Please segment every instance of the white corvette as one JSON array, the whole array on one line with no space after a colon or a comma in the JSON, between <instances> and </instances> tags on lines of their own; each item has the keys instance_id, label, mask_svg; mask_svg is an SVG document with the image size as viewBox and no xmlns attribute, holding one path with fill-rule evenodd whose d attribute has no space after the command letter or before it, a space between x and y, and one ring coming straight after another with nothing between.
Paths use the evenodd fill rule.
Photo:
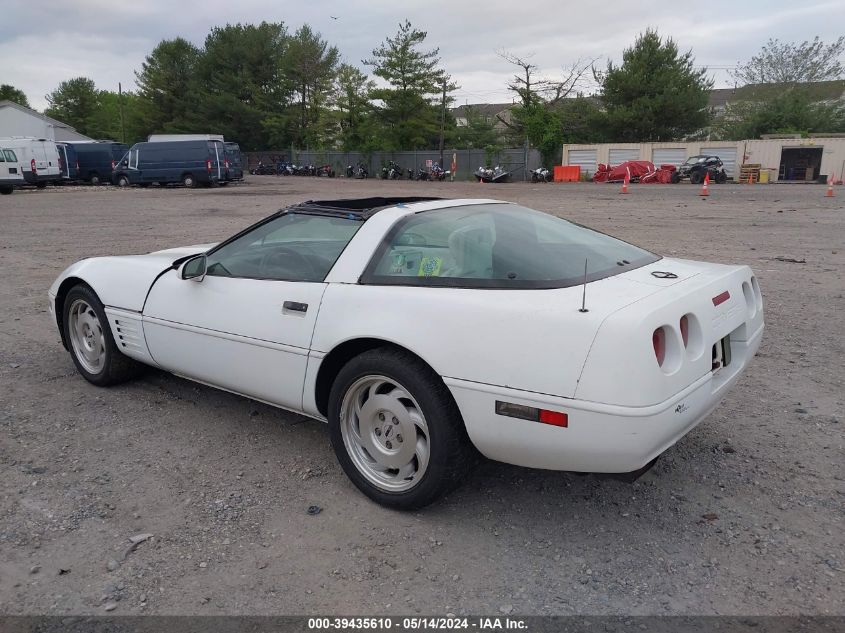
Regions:
<instances>
[{"instance_id":1,"label":"white corvette","mask_svg":"<svg viewBox=\"0 0 845 633\"><path fill-rule=\"evenodd\" d=\"M422 198L373 198L360 200L310 201L283 210L219 244L165 250L143 255L84 259L66 269L49 289L50 309L78 371L90 382L104 387L129 378L143 364L329 422L331 442L344 471L363 492L381 504L417 509L461 482L477 451L492 459L533 468L626 474L644 469L711 412L755 355L763 334L763 304L758 282L748 267L669 259L551 215L495 200L445 200Z\"/></svg>"}]
</instances>

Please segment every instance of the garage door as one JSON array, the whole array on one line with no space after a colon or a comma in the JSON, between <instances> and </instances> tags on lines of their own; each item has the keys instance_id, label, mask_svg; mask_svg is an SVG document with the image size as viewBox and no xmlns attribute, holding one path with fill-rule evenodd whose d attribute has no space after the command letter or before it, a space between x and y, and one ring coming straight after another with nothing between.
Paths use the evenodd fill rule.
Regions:
<instances>
[{"instance_id":1,"label":"garage door","mask_svg":"<svg viewBox=\"0 0 845 633\"><path fill-rule=\"evenodd\" d=\"M669 164L677 167L685 161L687 157L687 152L685 148L655 148L653 151L652 161L657 168L662 164Z\"/></svg>"},{"instance_id":2,"label":"garage door","mask_svg":"<svg viewBox=\"0 0 845 633\"><path fill-rule=\"evenodd\" d=\"M701 153L706 154L719 156L723 163L724 167L729 179L735 180L738 175L738 171L736 163L737 155L737 150L736 146L731 146L727 147L713 147L701 148Z\"/></svg>"},{"instance_id":3,"label":"garage door","mask_svg":"<svg viewBox=\"0 0 845 633\"><path fill-rule=\"evenodd\" d=\"M619 148L615 149L611 148L609 151L609 161L612 167L627 161L631 161L640 160L640 152L639 148Z\"/></svg>"},{"instance_id":4,"label":"garage door","mask_svg":"<svg viewBox=\"0 0 845 633\"><path fill-rule=\"evenodd\" d=\"M582 175L586 174L588 177L592 177L597 168L597 149L570 149L568 152L568 165L580 165Z\"/></svg>"}]
</instances>

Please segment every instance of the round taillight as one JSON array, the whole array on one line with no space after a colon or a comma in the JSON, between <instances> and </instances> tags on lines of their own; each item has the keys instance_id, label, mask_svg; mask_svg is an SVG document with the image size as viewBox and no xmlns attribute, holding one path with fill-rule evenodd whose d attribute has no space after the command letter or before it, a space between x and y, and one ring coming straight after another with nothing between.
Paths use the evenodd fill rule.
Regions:
<instances>
[{"instance_id":1,"label":"round taillight","mask_svg":"<svg viewBox=\"0 0 845 633\"><path fill-rule=\"evenodd\" d=\"M689 336L689 326L688 317L685 315L680 318L679 326L684 346L686 348L688 344Z\"/></svg>"},{"instance_id":2,"label":"round taillight","mask_svg":"<svg viewBox=\"0 0 845 633\"><path fill-rule=\"evenodd\" d=\"M666 347L666 337L664 329L662 327L656 329L653 334L652 341L655 355L659 366L663 365L665 359Z\"/></svg>"}]
</instances>

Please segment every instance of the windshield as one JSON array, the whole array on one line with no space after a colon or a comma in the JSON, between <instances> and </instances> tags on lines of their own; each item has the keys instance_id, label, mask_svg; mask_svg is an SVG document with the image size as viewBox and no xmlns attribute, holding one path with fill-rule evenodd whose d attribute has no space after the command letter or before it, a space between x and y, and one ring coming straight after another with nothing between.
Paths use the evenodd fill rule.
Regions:
<instances>
[{"instance_id":1,"label":"windshield","mask_svg":"<svg viewBox=\"0 0 845 633\"><path fill-rule=\"evenodd\" d=\"M559 288L580 284L586 279L591 281L611 276L658 260L659 256L615 238L551 215L511 204L480 204L422 212L402 220L390 232L378 249L361 279L362 283L514 289L523 288Z\"/></svg>"},{"instance_id":2,"label":"windshield","mask_svg":"<svg viewBox=\"0 0 845 633\"><path fill-rule=\"evenodd\" d=\"M703 162L705 161L707 157L705 156L694 156L687 159L684 164L689 165L697 164L698 163Z\"/></svg>"}]
</instances>

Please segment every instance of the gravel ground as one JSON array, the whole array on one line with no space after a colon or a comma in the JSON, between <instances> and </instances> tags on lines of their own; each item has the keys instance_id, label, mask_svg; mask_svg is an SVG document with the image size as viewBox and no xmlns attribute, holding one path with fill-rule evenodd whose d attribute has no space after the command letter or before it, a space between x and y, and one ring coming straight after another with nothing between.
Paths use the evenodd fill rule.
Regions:
<instances>
[{"instance_id":1,"label":"gravel ground","mask_svg":"<svg viewBox=\"0 0 845 633\"><path fill-rule=\"evenodd\" d=\"M613 185L477 185L253 177L243 184L214 190L75 188L22 192L0 199L0 569L0 613L247 614L361 614L468 613L562 614L845 614L843 337L845 245L845 189L829 200L818 186L713 186L710 198L699 199L696 186L634 186L626 197ZM576 220L665 254L753 266L766 299L767 332L758 357L722 405L634 484L484 462L464 485L440 504L418 513L397 513L373 504L354 489L333 458L325 425L156 371L115 389L97 389L78 376L47 313L46 289L64 267L83 256L135 253L219 240L288 203L318 197L351 197L390 193L507 199ZM153 534L131 549L130 536ZM323 507L315 517L306 512L311 504Z\"/></svg>"}]
</instances>

